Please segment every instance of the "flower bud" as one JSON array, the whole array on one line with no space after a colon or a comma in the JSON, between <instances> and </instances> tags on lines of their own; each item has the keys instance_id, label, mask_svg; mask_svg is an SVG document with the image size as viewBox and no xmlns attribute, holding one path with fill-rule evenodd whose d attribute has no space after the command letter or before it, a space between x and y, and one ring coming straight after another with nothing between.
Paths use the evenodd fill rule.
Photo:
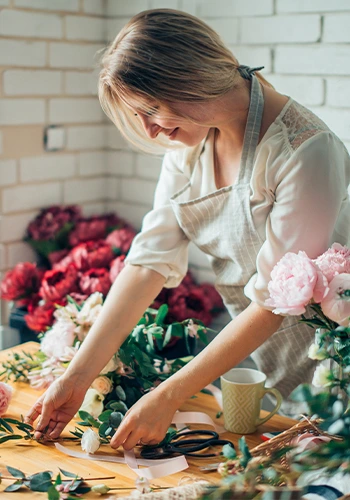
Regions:
<instances>
[{"instance_id":1,"label":"flower bud","mask_svg":"<svg viewBox=\"0 0 350 500\"><path fill-rule=\"evenodd\" d=\"M104 484L99 484L91 487L91 491L101 494L106 494L111 488Z\"/></svg>"}]
</instances>

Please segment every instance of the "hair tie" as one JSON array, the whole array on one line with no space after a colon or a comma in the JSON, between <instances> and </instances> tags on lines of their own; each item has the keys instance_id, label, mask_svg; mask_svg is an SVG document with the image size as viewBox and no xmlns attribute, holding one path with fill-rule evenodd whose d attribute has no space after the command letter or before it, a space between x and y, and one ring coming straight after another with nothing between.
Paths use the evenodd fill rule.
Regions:
<instances>
[{"instance_id":1,"label":"hair tie","mask_svg":"<svg viewBox=\"0 0 350 500\"><path fill-rule=\"evenodd\" d=\"M253 79L252 78L252 75L257 71L259 71L264 68L264 66L252 68L248 66L244 65L241 65L237 67L237 68L242 78L249 80Z\"/></svg>"}]
</instances>

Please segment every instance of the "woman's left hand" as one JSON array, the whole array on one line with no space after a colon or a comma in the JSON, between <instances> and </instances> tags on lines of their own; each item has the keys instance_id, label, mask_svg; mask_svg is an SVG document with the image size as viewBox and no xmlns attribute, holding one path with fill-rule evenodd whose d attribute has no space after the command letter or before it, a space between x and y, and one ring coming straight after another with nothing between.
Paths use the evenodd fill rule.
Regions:
<instances>
[{"instance_id":1,"label":"woman's left hand","mask_svg":"<svg viewBox=\"0 0 350 500\"><path fill-rule=\"evenodd\" d=\"M163 440L169 427L170 427L173 416L177 409L176 405L164 396L164 393L158 389L157 388L145 395L129 409L117 430L111 441L111 446L116 449L123 444L124 450L130 450L138 444L156 444Z\"/></svg>"}]
</instances>

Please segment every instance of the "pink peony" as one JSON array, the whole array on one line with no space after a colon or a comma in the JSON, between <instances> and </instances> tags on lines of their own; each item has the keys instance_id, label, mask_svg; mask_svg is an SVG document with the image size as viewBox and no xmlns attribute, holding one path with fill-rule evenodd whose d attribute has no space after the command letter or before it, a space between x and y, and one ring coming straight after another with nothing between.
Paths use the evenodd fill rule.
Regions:
<instances>
[{"instance_id":1,"label":"pink peony","mask_svg":"<svg viewBox=\"0 0 350 500\"><path fill-rule=\"evenodd\" d=\"M90 218L86 218L78 221L73 231L69 235L69 242L70 246L74 247L79 244L83 242L101 239L105 237L107 230L107 220L97 220Z\"/></svg>"},{"instance_id":2,"label":"pink peony","mask_svg":"<svg viewBox=\"0 0 350 500\"><path fill-rule=\"evenodd\" d=\"M350 249L337 243L334 243L331 248L314 260L315 263L322 272L326 277L329 283L336 275L344 273L350 273Z\"/></svg>"},{"instance_id":3,"label":"pink peony","mask_svg":"<svg viewBox=\"0 0 350 500\"><path fill-rule=\"evenodd\" d=\"M106 296L111 286L111 282L109 276L109 269L99 268L97 269L91 269L82 274L79 279L79 285L82 292L88 296L95 292L99 292Z\"/></svg>"},{"instance_id":4,"label":"pink peony","mask_svg":"<svg viewBox=\"0 0 350 500\"><path fill-rule=\"evenodd\" d=\"M298 315L305 313L305 307L312 299L316 302L320 302L324 298L328 291L328 283L325 277L305 252L299 250L298 254L289 252L276 264L271 273L271 280L268 285L268 289L271 297L265 301L265 305L274 308L274 314Z\"/></svg>"},{"instance_id":5,"label":"pink peony","mask_svg":"<svg viewBox=\"0 0 350 500\"><path fill-rule=\"evenodd\" d=\"M6 412L10 403L12 397L13 389L9 384L2 382L0 382L0 416L4 415Z\"/></svg>"},{"instance_id":6,"label":"pink peony","mask_svg":"<svg viewBox=\"0 0 350 500\"><path fill-rule=\"evenodd\" d=\"M52 267L56 264L60 262L68 255L69 251L68 249L62 249L64 250L59 250L51 252L48 255L48 259Z\"/></svg>"},{"instance_id":7,"label":"pink peony","mask_svg":"<svg viewBox=\"0 0 350 500\"><path fill-rule=\"evenodd\" d=\"M121 255L112 261L109 274L110 280L113 283L119 274L125 266L125 255Z\"/></svg>"},{"instance_id":8,"label":"pink peony","mask_svg":"<svg viewBox=\"0 0 350 500\"><path fill-rule=\"evenodd\" d=\"M349 298L344 297L343 294L345 290L350 290L350 273L343 273L335 276L329 284L329 291L328 293L321 303L321 307L323 312L326 316L340 325L345 326L350 326L350 302Z\"/></svg>"},{"instance_id":9,"label":"pink peony","mask_svg":"<svg viewBox=\"0 0 350 500\"><path fill-rule=\"evenodd\" d=\"M117 229L110 233L106 239L106 242L114 248L119 249L121 253L126 254L129 250L136 233L134 230L129 227L126 227L121 229Z\"/></svg>"},{"instance_id":10,"label":"pink peony","mask_svg":"<svg viewBox=\"0 0 350 500\"><path fill-rule=\"evenodd\" d=\"M48 357L60 358L65 355L66 347L72 347L76 336L75 331L76 325L71 321L56 321L51 329L46 333L41 342L41 351Z\"/></svg>"},{"instance_id":11,"label":"pink peony","mask_svg":"<svg viewBox=\"0 0 350 500\"><path fill-rule=\"evenodd\" d=\"M111 247L103 240L99 240L95 241L90 241L80 244L71 250L70 254L77 269L81 271L85 271L94 268L104 268L109 267L109 265L114 258L114 254Z\"/></svg>"}]
</instances>

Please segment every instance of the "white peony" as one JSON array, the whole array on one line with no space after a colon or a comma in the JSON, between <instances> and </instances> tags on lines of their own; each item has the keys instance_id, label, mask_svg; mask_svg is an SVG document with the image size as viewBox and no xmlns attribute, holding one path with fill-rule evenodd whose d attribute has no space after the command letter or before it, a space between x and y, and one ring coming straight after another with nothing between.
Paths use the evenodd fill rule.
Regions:
<instances>
[{"instance_id":1,"label":"white peony","mask_svg":"<svg viewBox=\"0 0 350 500\"><path fill-rule=\"evenodd\" d=\"M96 390L101 394L105 395L112 391L113 387L113 383L112 382L108 377L104 376L100 376L95 379L91 385L92 388Z\"/></svg>"},{"instance_id":2,"label":"white peony","mask_svg":"<svg viewBox=\"0 0 350 500\"><path fill-rule=\"evenodd\" d=\"M81 444L82 450L86 452L87 453L92 454L96 452L99 448L100 446L100 440L98 435L90 428L88 428L84 433L81 439Z\"/></svg>"},{"instance_id":3,"label":"white peony","mask_svg":"<svg viewBox=\"0 0 350 500\"><path fill-rule=\"evenodd\" d=\"M328 356L328 354L326 350L324 349L320 349L319 345L315 343L314 343L310 345L308 352L308 357L313 360L323 360L327 358Z\"/></svg>"},{"instance_id":4,"label":"white peony","mask_svg":"<svg viewBox=\"0 0 350 500\"><path fill-rule=\"evenodd\" d=\"M332 373L329 368L324 365L320 364L322 365L317 366L313 377L312 384L317 387L324 387L328 385L329 385Z\"/></svg>"},{"instance_id":5,"label":"white peony","mask_svg":"<svg viewBox=\"0 0 350 500\"><path fill-rule=\"evenodd\" d=\"M70 347L73 345L75 338L75 325L73 322L61 320L58 320L53 326L45 335L41 343L41 350L46 356L59 358L65 354L66 347Z\"/></svg>"},{"instance_id":6,"label":"white peony","mask_svg":"<svg viewBox=\"0 0 350 500\"><path fill-rule=\"evenodd\" d=\"M103 405L104 395L100 393L95 389L89 388L86 394L83 402L79 410L85 411L91 414L94 418L98 418L98 417L103 411Z\"/></svg>"}]
</instances>

